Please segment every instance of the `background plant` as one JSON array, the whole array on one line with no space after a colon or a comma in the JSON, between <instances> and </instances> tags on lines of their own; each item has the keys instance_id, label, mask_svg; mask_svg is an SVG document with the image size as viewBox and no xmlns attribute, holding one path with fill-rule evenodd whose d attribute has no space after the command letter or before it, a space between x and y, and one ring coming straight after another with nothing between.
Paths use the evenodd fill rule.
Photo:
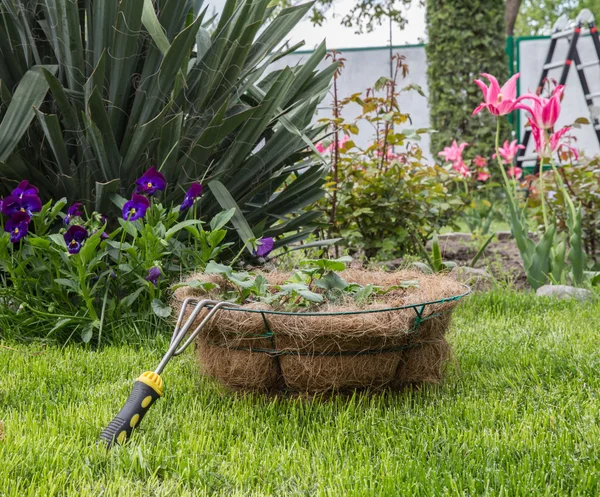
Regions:
<instances>
[{"instance_id":1,"label":"background plant","mask_svg":"<svg viewBox=\"0 0 600 497\"><path fill-rule=\"evenodd\" d=\"M471 159L477 155L486 155L494 138L495 120L486 113L480 113L474 118L470 117L473 110L480 102L479 92L472 82L481 73L492 73L504 81L508 73L508 65L505 49L505 3L494 0L428 0L426 14L427 30L429 41L426 47L428 66L429 99L431 127L438 132L431 136L431 151L436 153L456 139L471 144ZM503 120L503 139L508 137L508 124Z\"/></svg>"},{"instance_id":2,"label":"background plant","mask_svg":"<svg viewBox=\"0 0 600 497\"><path fill-rule=\"evenodd\" d=\"M139 174L153 165L165 175L169 185L164 196L166 203L177 202L192 181L221 181L257 235L277 236L292 231L295 241L312 231L313 214L302 214L302 209L322 196L323 168L308 151L313 137L320 131L309 124L318 103L324 95L336 66L315 70L326 54L322 43L304 65L269 72L269 64L299 47L280 48L281 43L312 5L307 3L281 10L272 20L269 0L228 0L212 34L205 28L210 21L200 0L136 0L124 1L76 0L4 0L0 5L0 81L0 93L3 115L0 127L0 173L3 177L2 188L9 192L21 178L27 177L39 185L43 201L59 198L83 202L89 210L106 211L111 193L125 194ZM210 188L197 207L203 218L209 219L222 209L220 192Z\"/></svg>"},{"instance_id":3,"label":"background plant","mask_svg":"<svg viewBox=\"0 0 600 497\"><path fill-rule=\"evenodd\" d=\"M50 201L30 216L25 226L11 227L11 220L25 213L11 214L6 198L2 205L4 229L0 229L0 321L11 327L29 327L39 336L51 336L62 341L77 333L85 343L95 336L99 344L103 335L112 339L116 330L139 320L159 326L170 326L165 320L172 313L169 304L171 282L193 269L202 268L211 260L218 259L231 244L223 242L228 230L223 228L235 214L234 209L217 214L207 226L197 218L193 199L182 206L166 206L151 196L133 195L131 202L119 197L116 202L123 211L115 229L107 230L107 217L95 212L86 214L79 203L64 211L66 200ZM30 190L36 187L23 182Z\"/></svg>"},{"instance_id":4,"label":"background plant","mask_svg":"<svg viewBox=\"0 0 600 497\"><path fill-rule=\"evenodd\" d=\"M570 196L576 204L582 204L582 235L585 251L595 263L599 263L600 244L600 159L596 158L591 160L585 159L576 165L568 162L560 167L559 172ZM568 206L565 198L553 174L545 173L545 193L546 201L551 217L556 219L560 229L566 229L568 218L567 210ZM542 214L539 208L541 204L539 186L536 180L532 185L532 191L528 200L529 206L538 207L536 217L538 224L543 224Z\"/></svg>"},{"instance_id":5,"label":"background plant","mask_svg":"<svg viewBox=\"0 0 600 497\"><path fill-rule=\"evenodd\" d=\"M450 168L427 164L417 143L426 129L409 129L410 116L402 111L399 98L406 92L422 92L416 84L399 88L399 81L409 72L403 56L395 55L393 59L395 70L391 78L382 77L364 94L355 94L337 101L338 112L332 119L322 120L331 129L331 135L316 147L332 158L332 171L327 179L328 195L320 205L328 215L330 223L327 229L328 236L340 236L351 254L370 258L387 259L420 252L420 247L439 229L454 222L464 205L463 199L451 193L460 176ZM373 141L365 148L358 147L352 139L364 125L373 131ZM361 113L353 120L345 120L340 111L351 102L361 107Z\"/></svg>"}]
</instances>

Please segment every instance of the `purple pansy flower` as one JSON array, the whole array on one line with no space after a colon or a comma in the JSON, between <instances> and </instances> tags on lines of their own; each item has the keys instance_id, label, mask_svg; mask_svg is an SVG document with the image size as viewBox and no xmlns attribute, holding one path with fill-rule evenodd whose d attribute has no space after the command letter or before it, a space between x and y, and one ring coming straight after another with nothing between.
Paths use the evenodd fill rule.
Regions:
<instances>
[{"instance_id":1,"label":"purple pansy flower","mask_svg":"<svg viewBox=\"0 0 600 497\"><path fill-rule=\"evenodd\" d=\"M31 195L27 194L20 197L12 195L5 198L2 205L2 212L9 217L18 212L22 212L27 214L30 218L34 213L42 211L42 204L40 198L36 195Z\"/></svg>"},{"instance_id":2,"label":"purple pansy flower","mask_svg":"<svg viewBox=\"0 0 600 497\"><path fill-rule=\"evenodd\" d=\"M148 275L145 279L150 282L156 286L158 286L158 280L161 275L161 269L155 266L148 271Z\"/></svg>"},{"instance_id":3,"label":"purple pansy flower","mask_svg":"<svg viewBox=\"0 0 600 497\"><path fill-rule=\"evenodd\" d=\"M67 249L70 254L75 254L79 253L82 247L83 243L88 237L88 231L84 228L80 226L72 225L66 232L63 236L65 241L67 245Z\"/></svg>"},{"instance_id":4,"label":"purple pansy flower","mask_svg":"<svg viewBox=\"0 0 600 497\"><path fill-rule=\"evenodd\" d=\"M135 192L145 194L151 196L157 191L164 191L166 187L166 181L165 176L153 167L152 167L141 176L136 182L137 187Z\"/></svg>"},{"instance_id":5,"label":"purple pansy flower","mask_svg":"<svg viewBox=\"0 0 600 497\"><path fill-rule=\"evenodd\" d=\"M141 195L135 194L131 197L133 198L124 204L122 215L123 213L123 219L133 221L144 217L148 208L150 207L150 201L145 197Z\"/></svg>"},{"instance_id":6,"label":"purple pansy flower","mask_svg":"<svg viewBox=\"0 0 600 497\"><path fill-rule=\"evenodd\" d=\"M255 256L260 257L265 257L273 250L274 244L274 239L271 237L261 238L261 239L257 241L257 250L253 252Z\"/></svg>"},{"instance_id":7,"label":"purple pansy flower","mask_svg":"<svg viewBox=\"0 0 600 497\"><path fill-rule=\"evenodd\" d=\"M24 180L19 183L19 185L13 190L11 195L21 198L25 195L35 195L37 196L39 189L33 185L29 184L28 180Z\"/></svg>"},{"instance_id":8,"label":"purple pansy flower","mask_svg":"<svg viewBox=\"0 0 600 497\"><path fill-rule=\"evenodd\" d=\"M30 218L26 213L22 212L16 212L7 221L5 226L5 230L10 233L10 240L13 244L17 242L27 235Z\"/></svg>"},{"instance_id":9,"label":"purple pansy flower","mask_svg":"<svg viewBox=\"0 0 600 497\"><path fill-rule=\"evenodd\" d=\"M202 194L203 187L198 183L193 183L187 191L185 195L184 199L181 205L180 210L181 211L188 209L193 205L195 200Z\"/></svg>"},{"instance_id":10,"label":"purple pansy flower","mask_svg":"<svg viewBox=\"0 0 600 497\"><path fill-rule=\"evenodd\" d=\"M79 202L75 202L67 211L67 214L63 220L65 225L71 224L70 223L73 217L80 217L83 215L83 211L81 211L82 205L83 204Z\"/></svg>"}]
</instances>

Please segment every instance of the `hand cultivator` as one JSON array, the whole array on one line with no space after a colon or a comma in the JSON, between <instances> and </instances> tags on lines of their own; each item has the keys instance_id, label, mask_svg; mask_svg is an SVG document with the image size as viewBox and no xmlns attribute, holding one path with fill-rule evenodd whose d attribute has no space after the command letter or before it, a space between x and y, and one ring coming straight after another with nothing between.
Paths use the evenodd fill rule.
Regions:
<instances>
[{"instance_id":1,"label":"hand cultivator","mask_svg":"<svg viewBox=\"0 0 600 497\"><path fill-rule=\"evenodd\" d=\"M163 394L163 380L160 375L172 357L180 355L193 341L208 321L221 309L225 307L238 307L234 303L209 300L201 300L194 298L187 298L183 302L171 340L169 348L154 371L148 371L139 376L134 384L133 390L122 409L100 435L100 439L110 448L114 443L122 444L129 438L133 430L138 426L149 409ZM209 312L194 330L186 341L180 346L197 317L206 308L210 308ZM184 320L185 315L190 307L195 307L188 319Z\"/></svg>"}]
</instances>

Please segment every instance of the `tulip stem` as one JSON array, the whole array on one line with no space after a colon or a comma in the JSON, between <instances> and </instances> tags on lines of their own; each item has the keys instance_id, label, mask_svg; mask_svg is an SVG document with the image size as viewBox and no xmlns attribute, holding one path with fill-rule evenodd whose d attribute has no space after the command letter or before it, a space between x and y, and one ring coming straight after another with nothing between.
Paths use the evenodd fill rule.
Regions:
<instances>
[{"instance_id":1,"label":"tulip stem","mask_svg":"<svg viewBox=\"0 0 600 497\"><path fill-rule=\"evenodd\" d=\"M544 168L544 161L545 155L547 151L548 145L548 134L544 129L545 136L545 140L546 144L543 153L540 158L540 169L539 173L540 183L540 195L542 211L543 221L545 230L549 229L548 228L547 210L545 196L544 173L543 166Z\"/></svg>"},{"instance_id":2,"label":"tulip stem","mask_svg":"<svg viewBox=\"0 0 600 497\"><path fill-rule=\"evenodd\" d=\"M497 120L496 141L495 145L496 157L503 179L505 183L505 190L510 199L512 200L512 195L510 181L506 173L499 151L501 125L499 117Z\"/></svg>"}]
</instances>

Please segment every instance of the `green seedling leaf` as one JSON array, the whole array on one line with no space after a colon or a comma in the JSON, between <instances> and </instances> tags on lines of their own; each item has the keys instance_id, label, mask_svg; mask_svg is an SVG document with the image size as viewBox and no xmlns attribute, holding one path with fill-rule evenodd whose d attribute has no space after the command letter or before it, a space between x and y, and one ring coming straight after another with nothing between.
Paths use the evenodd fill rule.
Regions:
<instances>
[{"instance_id":1,"label":"green seedling leaf","mask_svg":"<svg viewBox=\"0 0 600 497\"><path fill-rule=\"evenodd\" d=\"M252 289L255 285L255 280L250 277L247 273L233 273L228 275L228 279L233 283L238 286L244 289Z\"/></svg>"},{"instance_id":2,"label":"green seedling leaf","mask_svg":"<svg viewBox=\"0 0 600 497\"><path fill-rule=\"evenodd\" d=\"M331 271L340 272L346 270L346 263L352 262L352 258L348 256L344 256L337 259L312 259L301 261L300 265L306 265L315 266L323 271Z\"/></svg>"},{"instance_id":3,"label":"green seedling leaf","mask_svg":"<svg viewBox=\"0 0 600 497\"><path fill-rule=\"evenodd\" d=\"M412 265L426 274L432 274L433 272L432 268L429 265L422 262L413 262Z\"/></svg>"},{"instance_id":4,"label":"green seedling leaf","mask_svg":"<svg viewBox=\"0 0 600 497\"><path fill-rule=\"evenodd\" d=\"M155 298L152 300L151 305L153 311L158 317L166 318L170 316L172 312L172 308L161 300Z\"/></svg>"},{"instance_id":5,"label":"green seedling leaf","mask_svg":"<svg viewBox=\"0 0 600 497\"><path fill-rule=\"evenodd\" d=\"M207 282L196 280L191 280L193 281L179 283L172 286L172 290L176 290L176 289L184 287L188 287L196 289L201 289L207 292L209 292L214 289L219 288L219 285L215 284L211 282Z\"/></svg>"},{"instance_id":6,"label":"green seedling leaf","mask_svg":"<svg viewBox=\"0 0 600 497\"><path fill-rule=\"evenodd\" d=\"M432 253L431 255L432 269L434 273L440 272L443 268L443 264L441 251L439 243L438 234L434 232L432 240Z\"/></svg>"},{"instance_id":7,"label":"green seedling leaf","mask_svg":"<svg viewBox=\"0 0 600 497\"><path fill-rule=\"evenodd\" d=\"M210 223L210 227L212 231L217 231L224 227L232 218L236 211L235 207L227 210L222 211L213 217Z\"/></svg>"},{"instance_id":8,"label":"green seedling leaf","mask_svg":"<svg viewBox=\"0 0 600 497\"><path fill-rule=\"evenodd\" d=\"M217 274L224 275L228 277L232 274L233 270L230 266L225 265L217 263L214 261L210 261L204 270L205 274Z\"/></svg>"},{"instance_id":9,"label":"green seedling leaf","mask_svg":"<svg viewBox=\"0 0 600 497\"><path fill-rule=\"evenodd\" d=\"M297 292L301 297L308 301L315 303L321 303L323 300L323 296L321 295L308 290L301 290Z\"/></svg>"},{"instance_id":10,"label":"green seedling leaf","mask_svg":"<svg viewBox=\"0 0 600 497\"><path fill-rule=\"evenodd\" d=\"M314 285L320 288L324 289L328 291L333 290L337 290L344 291L348 287L348 283L341 278L337 273L330 271L322 278L314 282Z\"/></svg>"},{"instance_id":11,"label":"green seedling leaf","mask_svg":"<svg viewBox=\"0 0 600 497\"><path fill-rule=\"evenodd\" d=\"M359 304L363 304L367 302L369 298L373 293L374 292L374 288L372 284L368 284L364 287L359 289L355 294L354 298L356 303Z\"/></svg>"},{"instance_id":12,"label":"green seedling leaf","mask_svg":"<svg viewBox=\"0 0 600 497\"><path fill-rule=\"evenodd\" d=\"M255 280L254 285L255 294L259 296L264 296L268 295L268 281L264 276L260 275L258 275Z\"/></svg>"}]
</instances>

